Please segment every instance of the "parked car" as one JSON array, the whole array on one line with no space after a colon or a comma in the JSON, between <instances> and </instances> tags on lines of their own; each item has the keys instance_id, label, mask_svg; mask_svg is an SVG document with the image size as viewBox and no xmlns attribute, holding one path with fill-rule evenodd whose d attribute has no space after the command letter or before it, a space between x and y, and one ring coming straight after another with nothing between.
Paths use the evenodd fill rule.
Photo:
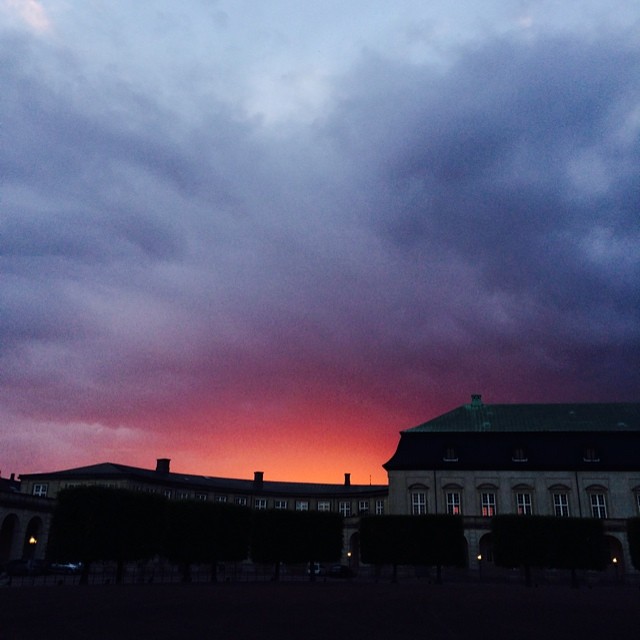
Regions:
<instances>
[{"instance_id":1,"label":"parked car","mask_svg":"<svg viewBox=\"0 0 640 640\"><path fill-rule=\"evenodd\" d=\"M56 574L72 575L81 573L83 566L81 562L67 562L65 563L52 563L49 567L50 572Z\"/></svg>"}]
</instances>

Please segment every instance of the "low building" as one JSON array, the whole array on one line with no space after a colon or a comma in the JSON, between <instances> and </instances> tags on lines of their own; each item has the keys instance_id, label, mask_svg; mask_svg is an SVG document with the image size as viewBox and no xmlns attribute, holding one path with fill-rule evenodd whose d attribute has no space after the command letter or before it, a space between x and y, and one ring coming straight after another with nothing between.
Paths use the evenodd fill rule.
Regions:
<instances>
[{"instance_id":1,"label":"low building","mask_svg":"<svg viewBox=\"0 0 640 640\"><path fill-rule=\"evenodd\" d=\"M350 482L350 474L345 473L343 484L304 483L265 480L263 472L255 471L253 479L235 479L170 472L170 459L162 458L157 460L155 469L147 469L106 462L88 466L53 472L21 475L21 494L53 503L59 492L66 488L82 485L94 485L154 493L173 500L200 500L235 504L256 509L282 509L303 511L314 510L340 513L344 517L345 529L345 558L357 558L357 540L358 520L361 515L377 514L382 515L387 511L387 485L357 485ZM43 529L41 540L46 540L48 529Z\"/></svg>"},{"instance_id":2,"label":"low building","mask_svg":"<svg viewBox=\"0 0 640 640\"><path fill-rule=\"evenodd\" d=\"M389 514L449 513L463 515L471 567L491 561L490 518L497 514L529 514L603 518L616 573L631 569L626 536L626 519L640 515L640 404L484 404L480 395L474 395L470 402L416 427L402 431L396 452L384 466L389 475Z\"/></svg>"},{"instance_id":3,"label":"low building","mask_svg":"<svg viewBox=\"0 0 640 640\"><path fill-rule=\"evenodd\" d=\"M24 494L20 490L20 483L12 473L10 478L0 478L0 566L13 558L42 558L53 507L52 501L38 496Z\"/></svg>"}]
</instances>

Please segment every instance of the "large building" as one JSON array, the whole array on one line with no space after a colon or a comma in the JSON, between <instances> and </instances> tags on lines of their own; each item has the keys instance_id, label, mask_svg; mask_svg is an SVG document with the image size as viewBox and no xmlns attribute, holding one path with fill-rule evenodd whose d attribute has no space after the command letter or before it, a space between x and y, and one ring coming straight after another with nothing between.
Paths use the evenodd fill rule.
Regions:
<instances>
[{"instance_id":1,"label":"large building","mask_svg":"<svg viewBox=\"0 0 640 640\"><path fill-rule=\"evenodd\" d=\"M253 479L236 479L176 473L170 471L170 459L162 458L157 460L155 469L147 469L112 463L103 463L55 472L21 475L21 494L30 496L52 504L60 491L66 488L82 485L95 485L155 493L173 500L198 500L230 503L257 509L282 509L304 511L310 510L336 512L344 516L345 557L350 550L355 562L357 557L357 533L359 516L373 514L383 515L387 509L387 485L356 485L351 483L349 473L344 473L344 482L340 484L326 484L267 481L261 471L255 471ZM43 526L38 533L38 558L44 554L48 528Z\"/></svg>"},{"instance_id":2,"label":"large building","mask_svg":"<svg viewBox=\"0 0 640 640\"><path fill-rule=\"evenodd\" d=\"M20 481L0 483L0 562L26 553L36 558L44 556L51 513L58 492L79 485L97 485L157 493L173 500L193 499L232 503L258 509L276 509L333 511L344 516L344 555L357 564L359 517L365 515L447 513L463 516L470 569L492 565L491 517L497 514L530 514L603 519L610 550L610 559L616 574L632 571L626 535L626 519L640 515L640 404L485 404L478 394L470 402L414 428L402 431L396 453L382 466L388 471L389 485L353 485L348 473L341 484L324 484L266 481L262 472L255 471L253 479L234 479L174 473L167 458L158 459L155 469L144 469L110 462L56 472L20 475Z\"/></svg>"},{"instance_id":3,"label":"large building","mask_svg":"<svg viewBox=\"0 0 640 640\"><path fill-rule=\"evenodd\" d=\"M484 404L480 395L473 395L470 402L423 424L402 432L396 452L384 466L389 476L389 513L396 514L448 513L463 515L471 567L491 559L490 518L497 514L529 514L603 518L616 571L630 570L630 562L625 531L626 519L640 515L640 404Z\"/></svg>"}]
</instances>

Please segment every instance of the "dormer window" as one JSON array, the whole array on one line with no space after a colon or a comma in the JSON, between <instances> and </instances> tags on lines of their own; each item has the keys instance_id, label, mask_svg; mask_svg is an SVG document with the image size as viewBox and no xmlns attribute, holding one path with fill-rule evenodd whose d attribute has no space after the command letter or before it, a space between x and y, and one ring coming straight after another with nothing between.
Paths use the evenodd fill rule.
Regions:
<instances>
[{"instance_id":1,"label":"dormer window","mask_svg":"<svg viewBox=\"0 0 640 640\"><path fill-rule=\"evenodd\" d=\"M524 447L518 446L513 449L512 454L512 462L518 462L522 463L528 461L528 457L526 451Z\"/></svg>"},{"instance_id":2,"label":"dormer window","mask_svg":"<svg viewBox=\"0 0 640 640\"><path fill-rule=\"evenodd\" d=\"M450 446L445 448L443 457L443 461L448 462L457 462L458 458L457 451L455 447Z\"/></svg>"},{"instance_id":3,"label":"dormer window","mask_svg":"<svg viewBox=\"0 0 640 640\"><path fill-rule=\"evenodd\" d=\"M600 461L599 453L595 447L586 447L584 450L583 460L586 462L590 462L594 463Z\"/></svg>"}]
</instances>

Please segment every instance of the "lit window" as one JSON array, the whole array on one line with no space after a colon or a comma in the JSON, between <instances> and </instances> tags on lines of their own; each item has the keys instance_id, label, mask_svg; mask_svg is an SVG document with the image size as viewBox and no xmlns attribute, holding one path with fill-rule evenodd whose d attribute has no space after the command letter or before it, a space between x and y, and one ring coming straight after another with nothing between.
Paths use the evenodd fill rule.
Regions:
<instances>
[{"instance_id":1,"label":"lit window","mask_svg":"<svg viewBox=\"0 0 640 640\"><path fill-rule=\"evenodd\" d=\"M412 515L423 515L427 513L426 492L422 491L414 491L411 493Z\"/></svg>"},{"instance_id":2,"label":"lit window","mask_svg":"<svg viewBox=\"0 0 640 640\"><path fill-rule=\"evenodd\" d=\"M168 499L171 499L172 495L172 491L168 489L166 489L162 491L163 496Z\"/></svg>"},{"instance_id":3,"label":"lit window","mask_svg":"<svg viewBox=\"0 0 640 640\"><path fill-rule=\"evenodd\" d=\"M367 500L360 500L359 503L358 511L360 515L368 515L369 511L369 501Z\"/></svg>"},{"instance_id":4,"label":"lit window","mask_svg":"<svg viewBox=\"0 0 640 640\"><path fill-rule=\"evenodd\" d=\"M176 491L175 495L176 499L181 500L186 500L190 498L190 496L189 492L183 491Z\"/></svg>"},{"instance_id":5,"label":"lit window","mask_svg":"<svg viewBox=\"0 0 640 640\"><path fill-rule=\"evenodd\" d=\"M274 506L276 510L285 510L288 508L288 504L287 500L275 500Z\"/></svg>"},{"instance_id":6,"label":"lit window","mask_svg":"<svg viewBox=\"0 0 640 640\"><path fill-rule=\"evenodd\" d=\"M238 496L234 498L234 503L237 505L242 506L246 506L247 504L247 497Z\"/></svg>"},{"instance_id":7,"label":"lit window","mask_svg":"<svg viewBox=\"0 0 640 640\"><path fill-rule=\"evenodd\" d=\"M590 496L592 515L595 518L603 519L607 518L606 498L604 493L591 493Z\"/></svg>"},{"instance_id":8,"label":"lit window","mask_svg":"<svg viewBox=\"0 0 640 640\"><path fill-rule=\"evenodd\" d=\"M554 493L553 497L554 515L557 517L568 517L570 514L569 510L568 497L567 493Z\"/></svg>"},{"instance_id":9,"label":"lit window","mask_svg":"<svg viewBox=\"0 0 640 640\"><path fill-rule=\"evenodd\" d=\"M307 501L296 501L295 508L298 511L308 511L309 509L309 502Z\"/></svg>"},{"instance_id":10,"label":"lit window","mask_svg":"<svg viewBox=\"0 0 640 640\"><path fill-rule=\"evenodd\" d=\"M219 495L215 497L215 501L219 503L225 503L228 501L228 497L225 495Z\"/></svg>"},{"instance_id":11,"label":"lit window","mask_svg":"<svg viewBox=\"0 0 640 640\"><path fill-rule=\"evenodd\" d=\"M195 499L201 501L206 501L207 499L207 494L203 493L196 493L195 495Z\"/></svg>"},{"instance_id":12,"label":"lit window","mask_svg":"<svg viewBox=\"0 0 640 640\"><path fill-rule=\"evenodd\" d=\"M267 509L267 500L263 498L255 498L254 501L254 508L257 510L262 510Z\"/></svg>"},{"instance_id":13,"label":"lit window","mask_svg":"<svg viewBox=\"0 0 640 640\"><path fill-rule=\"evenodd\" d=\"M446 492L446 513L453 515L461 515L461 507L460 492Z\"/></svg>"},{"instance_id":14,"label":"lit window","mask_svg":"<svg viewBox=\"0 0 640 640\"><path fill-rule=\"evenodd\" d=\"M482 516L487 517L492 517L496 515L496 497L495 493L491 492L481 492L481 510Z\"/></svg>"},{"instance_id":15,"label":"lit window","mask_svg":"<svg viewBox=\"0 0 640 640\"><path fill-rule=\"evenodd\" d=\"M375 507L375 514L378 515L384 515L385 510L384 509L384 500L376 500Z\"/></svg>"},{"instance_id":16,"label":"lit window","mask_svg":"<svg viewBox=\"0 0 640 640\"><path fill-rule=\"evenodd\" d=\"M339 505L339 513L344 517L350 517L351 515L351 503L349 502L340 502Z\"/></svg>"},{"instance_id":17,"label":"lit window","mask_svg":"<svg viewBox=\"0 0 640 640\"><path fill-rule=\"evenodd\" d=\"M323 512L329 512L331 509L331 505L329 501L318 501L317 506L317 510Z\"/></svg>"},{"instance_id":18,"label":"lit window","mask_svg":"<svg viewBox=\"0 0 640 640\"><path fill-rule=\"evenodd\" d=\"M34 484L33 491L33 495L41 497L46 497L48 492L48 484Z\"/></svg>"},{"instance_id":19,"label":"lit window","mask_svg":"<svg viewBox=\"0 0 640 640\"><path fill-rule=\"evenodd\" d=\"M530 493L516 493L516 510L518 515L532 515L532 498Z\"/></svg>"}]
</instances>

